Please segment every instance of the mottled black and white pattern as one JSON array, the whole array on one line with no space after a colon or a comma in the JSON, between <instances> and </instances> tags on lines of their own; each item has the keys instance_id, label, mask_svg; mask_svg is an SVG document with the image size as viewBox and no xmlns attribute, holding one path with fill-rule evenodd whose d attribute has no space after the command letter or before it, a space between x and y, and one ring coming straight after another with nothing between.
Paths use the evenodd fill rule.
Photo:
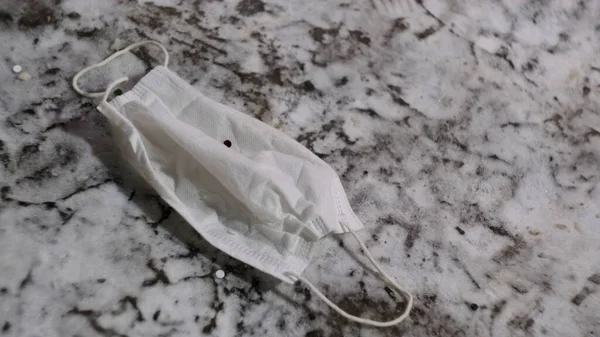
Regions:
<instances>
[{"instance_id":1,"label":"mottled black and white pattern","mask_svg":"<svg viewBox=\"0 0 600 337\"><path fill-rule=\"evenodd\" d=\"M535 0L406 0L413 6L389 6L394 0L355 1L213 0L201 1L159 0L152 2L76 0L2 1L0 10L0 336L480 336L600 336L600 1ZM121 163L103 116L95 110L96 101L75 95L69 81L80 68L102 59L115 50L143 38L164 42L171 54L170 68L209 96L281 129L331 164L340 175L355 210L367 227L359 234L388 272L415 294L415 306L409 320L393 328L375 329L347 322L302 286L281 284L211 247ZM330 237L305 274L346 311L375 319L389 319L403 309L403 302L372 275L351 236ZM82 80L83 87L99 90L123 71L135 78L161 62L161 56L151 47L143 48ZM33 78L23 82L10 69L19 63ZM220 268L227 273L223 280L212 276Z\"/></svg>"}]
</instances>

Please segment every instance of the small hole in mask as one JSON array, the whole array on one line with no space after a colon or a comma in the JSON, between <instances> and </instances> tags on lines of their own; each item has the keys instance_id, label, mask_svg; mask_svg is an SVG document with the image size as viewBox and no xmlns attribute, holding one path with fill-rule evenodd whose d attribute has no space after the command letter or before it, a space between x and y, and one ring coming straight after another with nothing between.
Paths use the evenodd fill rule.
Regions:
<instances>
[{"instance_id":1,"label":"small hole in mask","mask_svg":"<svg viewBox=\"0 0 600 337\"><path fill-rule=\"evenodd\" d=\"M115 89L113 93L114 93L115 96L119 96L123 93L121 89L117 88L118 89Z\"/></svg>"},{"instance_id":2,"label":"small hole in mask","mask_svg":"<svg viewBox=\"0 0 600 337\"><path fill-rule=\"evenodd\" d=\"M224 145L228 147L228 148L232 146L232 142L229 140L225 140L224 143Z\"/></svg>"}]
</instances>

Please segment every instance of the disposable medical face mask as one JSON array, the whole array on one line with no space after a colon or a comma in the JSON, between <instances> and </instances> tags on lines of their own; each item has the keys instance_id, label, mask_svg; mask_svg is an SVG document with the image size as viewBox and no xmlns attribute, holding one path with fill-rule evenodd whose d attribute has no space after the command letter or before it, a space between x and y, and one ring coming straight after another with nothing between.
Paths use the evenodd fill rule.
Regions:
<instances>
[{"instance_id":1,"label":"disposable medical face mask","mask_svg":"<svg viewBox=\"0 0 600 337\"><path fill-rule=\"evenodd\" d=\"M103 61L85 68L76 74L72 84L75 91L84 96L101 98L98 108L108 119L115 142L126 160L157 192L174 209L201 235L210 243L230 256L288 283L299 281L305 284L331 308L349 320L378 327L390 326L401 322L408 316L413 302L412 295L395 282L376 262L354 231L364 227L352 210L338 176L331 167L303 146L279 131L245 114L208 98L167 68L169 57L165 47L154 41L141 41L113 54ZM403 294L407 300L406 309L398 318L387 322L379 322L350 315L331 302L311 282L301 275L310 262L315 245L329 233L348 233L352 234L383 280L393 289ZM157 66L147 74L129 91L108 101L109 94L118 84L128 81L127 76L110 83L104 92L89 93L79 89L78 79L90 70L100 67L134 48L148 44L158 46L165 55L163 66Z\"/></svg>"}]
</instances>

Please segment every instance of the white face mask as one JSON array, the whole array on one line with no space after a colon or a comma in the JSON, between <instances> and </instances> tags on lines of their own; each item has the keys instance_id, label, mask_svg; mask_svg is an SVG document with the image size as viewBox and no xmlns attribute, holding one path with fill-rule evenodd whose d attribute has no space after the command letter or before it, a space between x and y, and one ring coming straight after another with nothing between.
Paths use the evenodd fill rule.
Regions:
<instances>
[{"instance_id":1,"label":"white face mask","mask_svg":"<svg viewBox=\"0 0 600 337\"><path fill-rule=\"evenodd\" d=\"M205 96L168 69L168 53L162 45L154 41L143 41L132 45L112 55L103 61L82 70L73 78L73 87L78 93L88 97L103 97L98 108L109 120L114 138L125 158L146 181L197 231L210 243L227 254L262 271L289 283L299 280L305 283L332 308L349 319L374 326L387 326L399 323L407 316L412 305L412 296L392 280L373 259L362 242L353 231L362 229L363 225L351 209L339 178L332 168L307 149L281 132L243 113L219 103ZM310 262L312 252L317 241L332 232L337 233L352 232L371 261L388 284L403 293L409 299L405 312L394 321L380 322L363 319L347 314L328 300L310 282L300 275ZM126 76L111 83L105 92L89 93L83 91L76 85L80 76L143 44L152 44L161 48L165 55L164 66L158 66L146 75L129 91L107 102L108 95L115 86L128 80Z\"/></svg>"}]
</instances>

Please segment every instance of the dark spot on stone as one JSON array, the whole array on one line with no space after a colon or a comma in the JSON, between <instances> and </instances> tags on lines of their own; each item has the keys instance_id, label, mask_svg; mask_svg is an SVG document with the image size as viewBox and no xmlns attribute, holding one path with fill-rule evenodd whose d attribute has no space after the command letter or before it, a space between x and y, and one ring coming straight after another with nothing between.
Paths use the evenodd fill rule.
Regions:
<instances>
[{"instance_id":1,"label":"dark spot on stone","mask_svg":"<svg viewBox=\"0 0 600 337\"><path fill-rule=\"evenodd\" d=\"M157 30L162 29L164 25L166 20L161 20L160 14L156 13L149 13L146 15L140 16L134 15L126 17L131 21L140 26L144 26L149 28L153 30ZM185 54L184 52L184 56L186 56Z\"/></svg>"},{"instance_id":2,"label":"dark spot on stone","mask_svg":"<svg viewBox=\"0 0 600 337\"><path fill-rule=\"evenodd\" d=\"M312 297L312 296L309 289L305 287L298 281L294 283L294 291L299 294L303 294L305 298L305 301L310 301Z\"/></svg>"},{"instance_id":3,"label":"dark spot on stone","mask_svg":"<svg viewBox=\"0 0 600 337\"><path fill-rule=\"evenodd\" d=\"M349 31L349 33L352 38L368 46L370 46L371 39L364 33L361 31L356 30L353 30Z\"/></svg>"},{"instance_id":4,"label":"dark spot on stone","mask_svg":"<svg viewBox=\"0 0 600 337\"><path fill-rule=\"evenodd\" d=\"M3 11L0 11L0 23L7 24L11 23L13 20L12 16L8 13Z\"/></svg>"},{"instance_id":5,"label":"dark spot on stone","mask_svg":"<svg viewBox=\"0 0 600 337\"><path fill-rule=\"evenodd\" d=\"M365 109L361 108L357 108L356 110L361 113L366 114L371 117L379 118L380 117L375 110L374 110L370 108ZM380 168L380 172L382 172L382 170L387 172L387 169L383 168Z\"/></svg>"},{"instance_id":6,"label":"dark spot on stone","mask_svg":"<svg viewBox=\"0 0 600 337\"><path fill-rule=\"evenodd\" d=\"M5 323L2 328L2 332L4 333L8 331L11 327L11 325L8 321L6 322Z\"/></svg>"},{"instance_id":7,"label":"dark spot on stone","mask_svg":"<svg viewBox=\"0 0 600 337\"><path fill-rule=\"evenodd\" d=\"M115 96L119 96L123 94L121 93L123 93L121 89L118 88L114 90L113 93Z\"/></svg>"},{"instance_id":8,"label":"dark spot on stone","mask_svg":"<svg viewBox=\"0 0 600 337\"><path fill-rule=\"evenodd\" d=\"M470 309L473 311L479 310L477 309L480 307L476 304L475 303L471 303L470 305Z\"/></svg>"},{"instance_id":9,"label":"dark spot on stone","mask_svg":"<svg viewBox=\"0 0 600 337\"><path fill-rule=\"evenodd\" d=\"M37 114L36 113L34 109L29 108L27 109L22 110L22 114L23 112L24 114L33 116Z\"/></svg>"},{"instance_id":10,"label":"dark spot on stone","mask_svg":"<svg viewBox=\"0 0 600 337\"><path fill-rule=\"evenodd\" d=\"M106 279L104 278L100 278L96 280L98 282L96 283L101 283L101 284L106 282Z\"/></svg>"},{"instance_id":11,"label":"dark spot on stone","mask_svg":"<svg viewBox=\"0 0 600 337\"><path fill-rule=\"evenodd\" d=\"M87 102L82 104L81 103L80 108L93 108L94 106L94 104L90 102Z\"/></svg>"},{"instance_id":12,"label":"dark spot on stone","mask_svg":"<svg viewBox=\"0 0 600 337\"><path fill-rule=\"evenodd\" d=\"M396 295L395 293L390 287L386 286L385 285L384 289L390 298L394 299L395 301L396 299Z\"/></svg>"},{"instance_id":13,"label":"dark spot on stone","mask_svg":"<svg viewBox=\"0 0 600 337\"><path fill-rule=\"evenodd\" d=\"M46 166L32 173L21 179L21 183L23 181L41 181L45 179L49 179L53 178L52 171L52 167L50 166Z\"/></svg>"},{"instance_id":14,"label":"dark spot on stone","mask_svg":"<svg viewBox=\"0 0 600 337\"><path fill-rule=\"evenodd\" d=\"M383 224L388 225L394 225L399 226L406 230L407 234L406 241L405 239L404 245L405 251L408 253L413 246L415 242L420 235L420 227L417 225L400 221L396 219L392 216L388 216L380 220ZM410 253L406 256L410 258Z\"/></svg>"},{"instance_id":15,"label":"dark spot on stone","mask_svg":"<svg viewBox=\"0 0 600 337\"><path fill-rule=\"evenodd\" d=\"M58 158L57 162L62 166L66 166L66 165L74 162L78 159L78 155L75 149L71 148L69 145L65 146L64 144L60 144L56 146L55 145L55 150L59 158Z\"/></svg>"},{"instance_id":16,"label":"dark spot on stone","mask_svg":"<svg viewBox=\"0 0 600 337\"><path fill-rule=\"evenodd\" d=\"M224 143L224 145L228 147L229 149L232 145L232 142L229 140L225 140Z\"/></svg>"},{"instance_id":17,"label":"dark spot on stone","mask_svg":"<svg viewBox=\"0 0 600 337\"><path fill-rule=\"evenodd\" d=\"M200 317L198 316L200 315L196 315L194 318L194 322L198 323L196 322L198 322Z\"/></svg>"},{"instance_id":18,"label":"dark spot on stone","mask_svg":"<svg viewBox=\"0 0 600 337\"><path fill-rule=\"evenodd\" d=\"M493 319L502 312L507 302L506 300L501 300L501 301L495 304L492 309L491 318Z\"/></svg>"},{"instance_id":19,"label":"dark spot on stone","mask_svg":"<svg viewBox=\"0 0 600 337\"><path fill-rule=\"evenodd\" d=\"M344 247L344 242L341 240L339 240L338 243L340 247Z\"/></svg>"},{"instance_id":20,"label":"dark spot on stone","mask_svg":"<svg viewBox=\"0 0 600 337\"><path fill-rule=\"evenodd\" d=\"M501 128L505 128L510 126L512 127L519 128L521 124L517 122L506 122L508 123L501 124Z\"/></svg>"},{"instance_id":21,"label":"dark spot on stone","mask_svg":"<svg viewBox=\"0 0 600 337\"><path fill-rule=\"evenodd\" d=\"M286 326L286 322L283 316L281 317L280 317L277 323L277 327L281 330L285 330Z\"/></svg>"},{"instance_id":22,"label":"dark spot on stone","mask_svg":"<svg viewBox=\"0 0 600 337\"><path fill-rule=\"evenodd\" d=\"M489 229L495 234L500 236L511 237L513 236L507 231L507 230L502 227L498 226L488 226Z\"/></svg>"},{"instance_id":23,"label":"dark spot on stone","mask_svg":"<svg viewBox=\"0 0 600 337\"><path fill-rule=\"evenodd\" d=\"M335 86L338 87L346 85L348 82L348 78L345 76L341 78L335 82Z\"/></svg>"},{"instance_id":24,"label":"dark spot on stone","mask_svg":"<svg viewBox=\"0 0 600 337\"><path fill-rule=\"evenodd\" d=\"M465 233L465 231L459 227L455 227L455 228L458 232L460 235L464 235Z\"/></svg>"},{"instance_id":25,"label":"dark spot on stone","mask_svg":"<svg viewBox=\"0 0 600 337\"><path fill-rule=\"evenodd\" d=\"M525 72L530 72L534 70L537 66L538 64L538 60L534 58L534 59L529 60L527 63L522 66L522 71Z\"/></svg>"},{"instance_id":26,"label":"dark spot on stone","mask_svg":"<svg viewBox=\"0 0 600 337\"><path fill-rule=\"evenodd\" d=\"M378 241L379 238L377 234L374 234L373 233L372 238L374 241Z\"/></svg>"},{"instance_id":27,"label":"dark spot on stone","mask_svg":"<svg viewBox=\"0 0 600 337\"><path fill-rule=\"evenodd\" d=\"M515 328L525 331L529 331L533 326L535 322L533 319L526 316L521 315L517 315L507 322L508 325Z\"/></svg>"},{"instance_id":28,"label":"dark spot on stone","mask_svg":"<svg viewBox=\"0 0 600 337\"><path fill-rule=\"evenodd\" d=\"M582 92L583 90L583 95L584 97L588 95L589 95L590 91L590 88L588 86L584 86Z\"/></svg>"},{"instance_id":29,"label":"dark spot on stone","mask_svg":"<svg viewBox=\"0 0 600 337\"><path fill-rule=\"evenodd\" d=\"M60 68L54 67L56 68L51 68L45 71L44 74L49 75L54 75L58 73L59 71L60 73Z\"/></svg>"},{"instance_id":30,"label":"dark spot on stone","mask_svg":"<svg viewBox=\"0 0 600 337\"><path fill-rule=\"evenodd\" d=\"M314 40L319 42L323 42L324 38L325 33L326 35L326 30L322 28L318 27L316 27L310 30L310 34Z\"/></svg>"},{"instance_id":31,"label":"dark spot on stone","mask_svg":"<svg viewBox=\"0 0 600 337\"><path fill-rule=\"evenodd\" d=\"M394 102L404 107L410 107L410 104L407 102L401 97L402 93L402 88L392 85L388 85L389 90L390 88L390 93Z\"/></svg>"},{"instance_id":32,"label":"dark spot on stone","mask_svg":"<svg viewBox=\"0 0 600 337\"><path fill-rule=\"evenodd\" d=\"M147 3L148 6L150 6L155 9L164 14L171 16L177 16L179 15L179 11L176 8L167 6L162 6L151 3Z\"/></svg>"},{"instance_id":33,"label":"dark spot on stone","mask_svg":"<svg viewBox=\"0 0 600 337\"><path fill-rule=\"evenodd\" d=\"M588 278L589 281L594 283L600 285L600 273L598 273L593 275Z\"/></svg>"},{"instance_id":34,"label":"dark spot on stone","mask_svg":"<svg viewBox=\"0 0 600 337\"><path fill-rule=\"evenodd\" d=\"M210 323L203 327L202 331L204 334L208 334L212 332L216 327L216 316L212 318L211 317Z\"/></svg>"},{"instance_id":35,"label":"dark spot on stone","mask_svg":"<svg viewBox=\"0 0 600 337\"><path fill-rule=\"evenodd\" d=\"M4 187L0 188L0 191L2 199L6 200L8 197L7 195L11 192L11 188L8 186L2 186ZM4 142L0 140L0 148L3 148L4 144ZM5 289L7 288L3 288L1 289Z\"/></svg>"},{"instance_id":36,"label":"dark spot on stone","mask_svg":"<svg viewBox=\"0 0 600 337\"><path fill-rule=\"evenodd\" d=\"M1 289L0 287L0 294L4 295L5 294L9 291L8 290L6 287L2 287Z\"/></svg>"},{"instance_id":37,"label":"dark spot on stone","mask_svg":"<svg viewBox=\"0 0 600 337\"><path fill-rule=\"evenodd\" d=\"M363 173L363 175L367 175L369 172L366 170L364 170Z\"/></svg>"},{"instance_id":38,"label":"dark spot on stone","mask_svg":"<svg viewBox=\"0 0 600 337\"><path fill-rule=\"evenodd\" d=\"M67 17L71 19L78 19L82 16L79 13L75 12L71 12L67 14Z\"/></svg>"},{"instance_id":39,"label":"dark spot on stone","mask_svg":"<svg viewBox=\"0 0 600 337\"><path fill-rule=\"evenodd\" d=\"M45 25L50 25L56 23L57 21L54 11L49 7L47 7L43 2L37 1L32 4L26 7L25 13L19 18L18 23L19 26L25 28L33 28Z\"/></svg>"},{"instance_id":40,"label":"dark spot on stone","mask_svg":"<svg viewBox=\"0 0 600 337\"><path fill-rule=\"evenodd\" d=\"M141 311L139 308L138 304L138 300L136 297L130 296L125 296L119 300L118 303L120 308L115 311L117 312L123 312L127 310L127 306L131 306L137 313L136 317L136 321L140 322L144 322L145 320ZM110 336L115 335L113 334L109 334ZM113 311L114 314L116 312L114 311Z\"/></svg>"},{"instance_id":41,"label":"dark spot on stone","mask_svg":"<svg viewBox=\"0 0 600 337\"><path fill-rule=\"evenodd\" d=\"M306 337L324 337L324 334L322 330L318 329L314 330L312 330L306 333L305 336Z\"/></svg>"},{"instance_id":42,"label":"dark spot on stone","mask_svg":"<svg viewBox=\"0 0 600 337\"><path fill-rule=\"evenodd\" d=\"M40 39L36 37L33 41L33 44L36 45L38 44L39 40Z\"/></svg>"},{"instance_id":43,"label":"dark spot on stone","mask_svg":"<svg viewBox=\"0 0 600 337\"><path fill-rule=\"evenodd\" d=\"M501 46L497 52L496 51L495 55L501 58L507 62L512 69L515 69L514 63L508 57L508 55L509 51L507 47L503 46Z\"/></svg>"},{"instance_id":44,"label":"dark spot on stone","mask_svg":"<svg viewBox=\"0 0 600 337\"><path fill-rule=\"evenodd\" d=\"M516 292L520 294L524 294L528 293L528 290L524 287L520 285L516 285L515 284L511 285L511 288L516 291Z\"/></svg>"},{"instance_id":45,"label":"dark spot on stone","mask_svg":"<svg viewBox=\"0 0 600 337\"><path fill-rule=\"evenodd\" d=\"M437 295L436 294L432 294L430 295L424 295L424 303L427 307L431 307L436 303L437 299Z\"/></svg>"},{"instance_id":46,"label":"dark spot on stone","mask_svg":"<svg viewBox=\"0 0 600 337\"><path fill-rule=\"evenodd\" d=\"M278 67L276 68L275 68L268 73L266 77L271 82L278 85L282 85L284 84L282 78L282 69Z\"/></svg>"},{"instance_id":47,"label":"dark spot on stone","mask_svg":"<svg viewBox=\"0 0 600 337\"><path fill-rule=\"evenodd\" d=\"M563 42L565 42L569 40L570 38L568 34L563 32L561 33L559 33L559 39Z\"/></svg>"},{"instance_id":48,"label":"dark spot on stone","mask_svg":"<svg viewBox=\"0 0 600 337\"><path fill-rule=\"evenodd\" d=\"M385 41L389 42L394 36L405 31L409 28L408 24L404 21L404 18L397 18L399 19L395 19L393 24L391 28L383 35Z\"/></svg>"},{"instance_id":49,"label":"dark spot on stone","mask_svg":"<svg viewBox=\"0 0 600 337\"><path fill-rule=\"evenodd\" d=\"M236 9L241 15L247 16L251 16L258 13L266 11L265 10L265 4L263 1L259 0L242 0L237 4Z\"/></svg>"},{"instance_id":50,"label":"dark spot on stone","mask_svg":"<svg viewBox=\"0 0 600 337\"><path fill-rule=\"evenodd\" d=\"M415 35L419 40L423 40L437 32L437 29L434 27L430 27L421 32L415 33Z\"/></svg>"},{"instance_id":51,"label":"dark spot on stone","mask_svg":"<svg viewBox=\"0 0 600 337\"><path fill-rule=\"evenodd\" d=\"M85 29L76 30L75 33L78 38L90 38L95 36L101 31L97 28L83 28Z\"/></svg>"},{"instance_id":52,"label":"dark spot on stone","mask_svg":"<svg viewBox=\"0 0 600 337\"><path fill-rule=\"evenodd\" d=\"M320 27L313 27L309 32L309 33L314 40L320 43L324 42L327 36L335 37L338 33L338 29L324 29Z\"/></svg>"},{"instance_id":53,"label":"dark spot on stone","mask_svg":"<svg viewBox=\"0 0 600 337\"><path fill-rule=\"evenodd\" d=\"M587 287L583 287L581 291L574 297L572 298L571 302L576 305L579 306L588 296L594 292L593 290Z\"/></svg>"},{"instance_id":54,"label":"dark spot on stone","mask_svg":"<svg viewBox=\"0 0 600 337\"><path fill-rule=\"evenodd\" d=\"M307 80L300 85L301 89L307 92L311 92L315 91L315 87L312 83L312 82Z\"/></svg>"},{"instance_id":55,"label":"dark spot on stone","mask_svg":"<svg viewBox=\"0 0 600 337\"><path fill-rule=\"evenodd\" d=\"M309 312L308 317L310 321L311 319L311 321L316 319L316 315L312 312Z\"/></svg>"},{"instance_id":56,"label":"dark spot on stone","mask_svg":"<svg viewBox=\"0 0 600 337\"><path fill-rule=\"evenodd\" d=\"M18 160L17 161L19 165L21 163L32 155L39 152L39 149L38 144L28 144L30 145L25 145L21 150L18 156Z\"/></svg>"},{"instance_id":57,"label":"dark spot on stone","mask_svg":"<svg viewBox=\"0 0 600 337\"><path fill-rule=\"evenodd\" d=\"M28 285L32 283L32 276L31 269L26 276L21 282L19 286L19 289L23 289Z\"/></svg>"},{"instance_id":58,"label":"dark spot on stone","mask_svg":"<svg viewBox=\"0 0 600 337\"><path fill-rule=\"evenodd\" d=\"M166 285L172 284L171 283L166 274L163 270L159 269L154 266L154 260L150 259L146 266L155 273L155 277L150 279L144 280L142 284L143 287L148 287L153 286L159 282Z\"/></svg>"},{"instance_id":59,"label":"dark spot on stone","mask_svg":"<svg viewBox=\"0 0 600 337\"><path fill-rule=\"evenodd\" d=\"M161 312L162 311L158 310L153 314L153 320L156 321L157 321L158 317L159 318Z\"/></svg>"},{"instance_id":60,"label":"dark spot on stone","mask_svg":"<svg viewBox=\"0 0 600 337\"><path fill-rule=\"evenodd\" d=\"M530 329L534 324L535 323L534 319L530 318L528 319L527 319L524 326L524 330L526 330L526 331Z\"/></svg>"},{"instance_id":61,"label":"dark spot on stone","mask_svg":"<svg viewBox=\"0 0 600 337\"><path fill-rule=\"evenodd\" d=\"M54 202L44 202L43 204L45 209L48 210L55 209L56 207L56 203Z\"/></svg>"}]
</instances>

